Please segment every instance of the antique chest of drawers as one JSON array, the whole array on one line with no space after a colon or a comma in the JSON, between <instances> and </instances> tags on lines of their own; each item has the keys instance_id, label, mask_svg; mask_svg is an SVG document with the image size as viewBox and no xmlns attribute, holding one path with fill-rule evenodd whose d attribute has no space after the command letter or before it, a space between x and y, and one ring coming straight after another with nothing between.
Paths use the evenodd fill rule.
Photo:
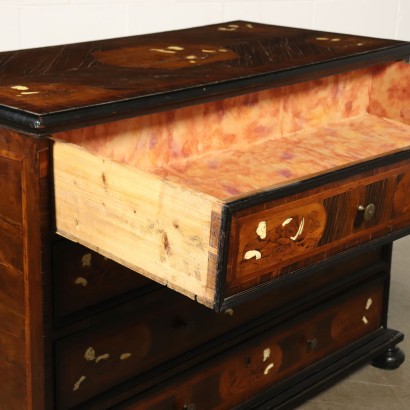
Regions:
<instances>
[{"instance_id":1,"label":"antique chest of drawers","mask_svg":"<svg viewBox=\"0 0 410 410\"><path fill-rule=\"evenodd\" d=\"M397 368L405 356L396 346L404 336L387 326L392 241L410 233L410 43L312 31L238 21L212 26L119 39L0 53L0 265L0 410L171 409L292 408L357 367L371 361L379 367Z\"/></svg>"}]
</instances>

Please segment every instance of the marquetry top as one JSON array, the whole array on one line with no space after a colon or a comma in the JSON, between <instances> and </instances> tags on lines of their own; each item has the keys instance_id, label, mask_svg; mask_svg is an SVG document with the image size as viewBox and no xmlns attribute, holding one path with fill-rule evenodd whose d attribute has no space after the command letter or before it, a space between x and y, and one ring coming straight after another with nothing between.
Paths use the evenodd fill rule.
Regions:
<instances>
[{"instance_id":1,"label":"marquetry top","mask_svg":"<svg viewBox=\"0 0 410 410\"><path fill-rule=\"evenodd\" d=\"M0 53L0 125L40 135L54 131L80 127L101 122L114 120L227 97L285 84L289 84L339 72L407 57L410 53L410 43L268 25L241 21L220 24L175 31L123 38Z\"/></svg>"}]
</instances>

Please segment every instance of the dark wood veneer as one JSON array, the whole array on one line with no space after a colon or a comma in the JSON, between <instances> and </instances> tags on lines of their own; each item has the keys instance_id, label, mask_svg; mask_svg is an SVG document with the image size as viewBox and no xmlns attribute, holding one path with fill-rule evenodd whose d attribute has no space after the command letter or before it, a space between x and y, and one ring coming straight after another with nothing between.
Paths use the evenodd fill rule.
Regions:
<instances>
[{"instance_id":1,"label":"dark wood veneer","mask_svg":"<svg viewBox=\"0 0 410 410\"><path fill-rule=\"evenodd\" d=\"M101 313L98 318L86 319L67 331L56 332L56 362L58 386L58 400L62 408L71 408L74 403L85 409L111 408L108 403L116 404L121 399L143 391L177 374L181 371L232 347L249 337L293 317L296 312L303 313L307 309L340 293L341 289L349 289L353 286L360 286L370 279L386 271L389 253L386 248L378 248L349 258L347 264L332 268L314 270L309 276L294 282L290 281L260 297L257 304L250 300L224 313L216 313L167 289L160 289L110 311ZM84 355L88 347L94 347L97 357L104 352L114 357L106 362L85 361ZM134 352L146 349L144 354L127 363L118 360L119 355L125 348ZM81 389L74 394L71 389L81 374L88 376ZM163 339L167 341L166 346L162 345ZM110 386L111 390L104 387Z\"/></svg>"},{"instance_id":2,"label":"dark wood veneer","mask_svg":"<svg viewBox=\"0 0 410 410\"><path fill-rule=\"evenodd\" d=\"M44 384L50 375L50 368L45 364L51 357L50 338L50 323L45 321L47 314L43 307L47 305L46 301L48 289L48 247L46 246L49 229L48 199L48 152L49 142L45 140L34 140L18 133L0 130L0 157L1 171L14 184L9 188L5 189L0 200L0 207L2 234L0 238L0 315L1 322L0 337L0 407L9 410L34 409L47 408L47 403L52 392L44 389ZM0 186L6 186L3 179Z\"/></svg>"},{"instance_id":3,"label":"dark wood veneer","mask_svg":"<svg viewBox=\"0 0 410 410\"><path fill-rule=\"evenodd\" d=\"M225 207L225 227L222 232L225 236L220 245L219 280L225 284L225 289L220 288L219 304L216 308L231 306L248 297L256 296L263 287L272 288L276 279L319 262L333 255L387 235L391 235L398 238L408 233L401 229L408 221L409 217L407 211L410 201L406 194L408 181L407 175L409 163L406 158L409 152L400 152L396 163L383 163L381 159L357 166L356 173L349 175L352 170L346 170L333 180L326 183L313 182L313 188L305 189L305 184L299 184L298 189L292 185L258 195L259 199L254 205L251 198L244 198L240 206L235 202L231 211L231 203ZM299 243L296 249L291 248L294 244L288 237L297 233L298 223L286 225L287 231L283 233L273 229L288 217L300 218L308 216L310 212L316 216L311 222L312 235L306 234L309 229L308 222L304 228L307 244L303 247L303 241ZM261 245L265 254L270 251L275 253L271 258L247 261L242 258L247 249L260 249ZM261 220L269 221L270 229L267 242L261 242L254 232ZM376 203L376 212L372 219L366 222L358 211L358 205ZM245 292L258 285L258 292ZM319 206L323 206L324 215L320 215ZM322 220L323 230L318 230ZM281 240L280 247L275 241ZM258 202L264 197L264 202ZM278 248L284 250L278 253ZM226 271L226 281L223 277Z\"/></svg>"},{"instance_id":4,"label":"dark wood veneer","mask_svg":"<svg viewBox=\"0 0 410 410\"><path fill-rule=\"evenodd\" d=\"M96 311L99 304L106 302L114 304L122 303L128 298L132 299L161 287L148 279L120 265L81 245L63 239L55 242L53 246L54 311L57 326L78 320L88 311Z\"/></svg>"},{"instance_id":5,"label":"dark wood veneer","mask_svg":"<svg viewBox=\"0 0 410 410\"><path fill-rule=\"evenodd\" d=\"M263 386L267 387L294 374L297 369L305 368L331 352L337 346L342 347L370 333L375 333L381 326L380 320L383 307L383 281L368 287L361 293L357 292L360 288L342 298L327 304L324 309L308 312L300 317L301 321L290 326L285 325L271 330L232 349L203 366L193 369L184 376L180 377L177 384L156 388L144 398L119 408L130 410L145 409L166 409L169 404L169 400L171 396L173 405L177 408L191 404L196 405L200 408L225 409L235 408L252 396L257 396ZM370 298L373 303L374 311L370 314L372 308L366 309ZM367 315L369 322L364 324L362 315ZM345 331L346 325L351 331Z\"/></svg>"},{"instance_id":6,"label":"dark wood veneer","mask_svg":"<svg viewBox=\"0 0 410 410\"><path fill-rule=\"evenodd\" d=\"M407 57L410 53L410 45L404 42L265 25L238 21L190 29L117 39L0 53L0 96L2 100L0 120L3 125L41 136L59 130L67 129L179 107L251 92L270 87L298 82L361 67ZM29 89L17 90L12 86L23 86ZM193 55L197 56L194 60L186 58ZM184 50L171 49L167 47L178 47ZM122 57L124 53L128 56L127 61ZM335 37L341 41L330 42ZM25 92L33 92L37 94L20 94ZM230 30L219 30L231 26ZM211 53L202 50L216 51Z\"/></svg>"}]
</instances>

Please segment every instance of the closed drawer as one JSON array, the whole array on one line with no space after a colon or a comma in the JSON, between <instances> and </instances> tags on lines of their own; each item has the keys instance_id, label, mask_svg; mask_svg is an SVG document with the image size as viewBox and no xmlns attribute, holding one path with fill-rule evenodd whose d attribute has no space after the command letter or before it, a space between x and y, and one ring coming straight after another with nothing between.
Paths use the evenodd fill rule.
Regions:
<instances>
[{"instance_id":1,"label":"closed drawer","mask_svg":"<svg viewBox=\"0 0 410 410\"><path fill-rule=\"evenodd\" d=\"M57 230L61 235L78 242L148 277L216 310L243 300L242 293L255 296L262 287L276 278L326 259L330 256L390 233L394 229L409 228L407 197L402 198L410 171L409 126L405 118L392 120L377 112L369 114L369 93L375 73L381 77L379 70L370 69L187 108L54 135L53 156ZM390 95L383 99L377 94L377 107L388 108ZM398 63L391 68L404 76L409 66ZM401 89L399 84L391 84L391 89ZM395 81L392 75L386 81Z\"/></svg>"},{"instance_id":2,"label":"closed drawer","mask_svg":"<svg viewBox=\"0 0 410 410\"><path fill-rule=\"evenodd\" d=\"M66 240L60 240L53 244L54 301L54 310L57 320L61 320L73 314L79 314L84 310L119 297L138 289L142 292L154 287L151 281L146 278L83 246Z\"/></svg>"},{"instance_id":3,"label":"closed drawer","mask_svg":"<svg viewBox=\"0 0 410 410\"><path fill-rule=\"evenodd\" d=\"M56 342L56 356L57 396L60 409L70 409L111 389L126 381L140 376L134 384L153 384L160 375L174 372L183 365L185 360L192 360L194 351L217 337L223 338L221 343L238 336L230 335L230 331L252 320L261 320L260 316L269 312L275 304L271 297L262 298L259 304L246 304L234 309L230 309L223 313L217 313L167 289L163 289L141 297L131 305L125 314L75 335ZM215 342L204 350L215 349Z\"/></svg>"},{"instance_id":4,"label":"closed drawer","mask_svg":"<svg viewBox=\"0 0 410 410\"><path fill-rule=\"evenodd\" d=\"M280 322L328 298L344 289L373 277L387 268L384 261L387 256L385 248L378 248L348 258L337 266L317 270L260 296L257 303L250 301L241 304L222 313L217 313L167 289L161 289L141 296L118 314L114 320L107 320L101 324L56 342L56 366L58 409L70 409L116 387L132 379L135 388L156 384L159 379L168 377L183 368L237 343L244 333L254 334L260 328L275 322Z\"/></svg>"},{"instance_id":5,"label":"closed drawer","mask_svg":"<svg viewBox=\"0 0 410 410\"><path fill-rule=\"evenodd\" d=\"M207 363L178 378L174 383L170 383L124 406L120 406L121 410L188 409L204 410L209 409L231 409L239 405L246 408L246 401L254 398L277 383L381 327L382 326L384 285L373 286L359 289L354 293L347 294L330 304L300 317L297 322L273 329L221 355Z\"/></svg>"}]
</instances>

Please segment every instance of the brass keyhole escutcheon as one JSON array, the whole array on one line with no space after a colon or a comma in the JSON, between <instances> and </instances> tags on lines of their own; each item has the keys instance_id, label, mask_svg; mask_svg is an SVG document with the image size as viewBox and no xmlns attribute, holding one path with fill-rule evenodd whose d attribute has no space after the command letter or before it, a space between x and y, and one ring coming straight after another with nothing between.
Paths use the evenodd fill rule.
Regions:
<instances>
[{"instance_id":1,"label":"brass keyhole escutcheon","mask_svg":"<svg viewBox=\"0 0 410 410\"><path fill-rule=\"evenodd\" d=\"M364 212L364 220L367 221L371 220L373 217L376 211L375 204L371 203L366 206L366 207L362 205L359 206L358 209L359 212Z\"/></svg>"}]
</instances>

